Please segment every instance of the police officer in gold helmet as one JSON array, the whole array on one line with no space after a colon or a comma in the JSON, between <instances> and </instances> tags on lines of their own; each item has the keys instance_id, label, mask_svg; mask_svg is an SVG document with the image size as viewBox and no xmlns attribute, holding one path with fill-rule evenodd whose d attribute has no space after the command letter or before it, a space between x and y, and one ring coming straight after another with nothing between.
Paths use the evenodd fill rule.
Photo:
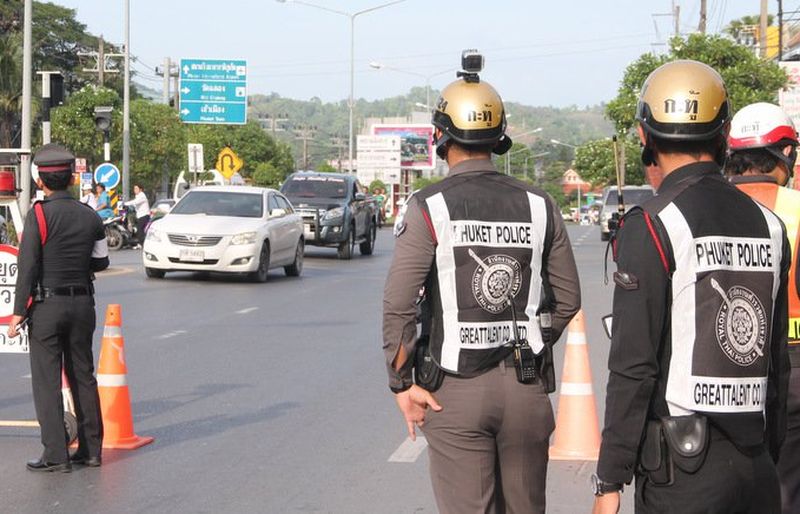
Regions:
<instances>
[{"instance_id":1,"label":"police officer in gold helmet","mask_svg":"<svg viewBox=\"0 0 800 514\"><path fill-rule=\"evenodd\" d=\"M475 52L465 52L458 79L443 90L432 115L438 156L446 160L450 170L444 180L414 193L407 201L404 218L396 226L395 253L384 291L383 342L390 385L412 440L418 426L424 431L429 447L431 479L439 510L442 514L474 512L545 513L545 489L549 438L555 424L548 394L554 387L551 347L580 306L580 289L573 255L559 211L551 198L542 190L497 172L490 155L505 153L510 146L502 100L493 87L478 77L483 58ZM421 337L417 337L417 308L420 290L425 290L420 307Z\"/></svg>"},{"instance_id":2,"label":"police officer in gold helmet","mask_svg":"<svg viewBox=\"0 0 800 514\"><path fill-rule=\"evenodd\" d=\"M780 493L775 465L786 429L786 404L789 370L787 350L787 287L790 252L783 225L777 216L736 189L721 173L731 112L724 82L715 70L701 62L681 60L667 63L652 72L643 85L637 109L638 133L643 146L642 161L663 176L657 196L627 213L616 236L612 335L603 437L596 474L592 478L596 514L617 513L623 486L636 479L636 513L780 513Z\"/></svg>"}]
</instances>

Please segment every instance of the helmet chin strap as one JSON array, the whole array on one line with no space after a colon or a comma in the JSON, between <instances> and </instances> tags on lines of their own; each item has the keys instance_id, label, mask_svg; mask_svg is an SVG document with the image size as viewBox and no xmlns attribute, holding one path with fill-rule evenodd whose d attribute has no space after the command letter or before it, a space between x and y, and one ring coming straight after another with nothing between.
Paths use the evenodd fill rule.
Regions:
<instances>
[{"instance_id":1,"label":"helmet chin strap","mask_svg":"<svg viewBox=\"0 0 800 514\"><path fill-rule=\"evenodd\" d=\"M766 150L786 165L788 176L790 180L794 176L794 168L797 158L797 147L792 144L792 148L788 156L784 154L781 150L775 147L766 147L765 150Z\"/></svg>"},{"instance_id":2,"label":"helmet chin strap","mask_svg":"<svg viewBox=\"0 0 800 514\"><path fill-rule=\"evenodd\" d=\"M655 153L650 135L648 133L645 137L645 142L642 146L641 158L642 162L645 166L655 166L657 163L655 157Z\"/></svg>"},{"instance_id":3,"label":"helmet chin strap","mask_svg":"<svg viewBox=\"0 0 800 514\"><path fill-rule=\"evenodd\" d=\"M434 130L433 141L436 148L436 153L439 158L443 160L447 160L446 159L448 148L447 142L448 142L450 138L443 130L441 133L441 137L437 138Z\"/></svg>"}]
</instances>

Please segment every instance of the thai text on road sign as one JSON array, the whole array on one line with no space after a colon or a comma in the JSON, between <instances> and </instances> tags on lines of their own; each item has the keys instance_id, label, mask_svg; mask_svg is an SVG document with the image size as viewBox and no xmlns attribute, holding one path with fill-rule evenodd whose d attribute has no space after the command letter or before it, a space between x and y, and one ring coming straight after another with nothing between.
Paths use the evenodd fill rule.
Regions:
<instances>
[{"instance_id":1,"label":"thai text on road sign","mask_svg":"<svg viewBox=\"0 0 800 514\"><path fill-rule=\"evenodd\" d=\"M180 116L182 121L186 123L231 124L246 124L247 98L247 66L244 60L182 59L180 67Z\"/></svg>"},{"instance_id":2,"label":"thai text on road sign","mask_svg":"<svg viewBox=\"0 0 800 514\"><path fill-rule=\"evenodd\" d=\"M15 338L11 338L6 335L9 323L13 315L15 296L15 290L18 271L17 263L18 249L8 245L0 245L0 353L28 353L28 342L27 331L22 331Z\"/></svg>"}]
</instances>

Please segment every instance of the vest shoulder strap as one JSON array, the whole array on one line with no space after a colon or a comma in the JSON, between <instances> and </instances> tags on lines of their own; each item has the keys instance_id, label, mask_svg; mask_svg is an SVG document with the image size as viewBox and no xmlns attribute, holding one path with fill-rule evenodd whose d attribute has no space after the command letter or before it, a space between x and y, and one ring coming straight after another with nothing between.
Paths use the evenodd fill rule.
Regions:
<instances>
[{"instance_id":1,"label":"vest shoulder strap","mask_svg":"<svg viewBox=\"0 0 800 514\"><path fill-rule=\"evenodd\" d=\"M36 202L34 205L34 210L37 221L40 237L42 247L46 244L48 234L46 220L41 202Z\"/></svg>"},{"instance_id":2,"label":"vest shoulder strap","mask_svg":"<svg viewBox=\"0 0 800 514\"><path fill-rule=\"evenodd\" d=\"M669 244L666 243L665 232L662 225L657 216L652 215L647 209L637 205L630 209L622 218L620 222L620 230L628 217L635 214L641 214L644 220L651 239L659 255L660 260L666 274L669 275L674 271L674 261L671 253ZM616 237L613 242L614 254L616 259Z\"/></svg>"}]
</instances>

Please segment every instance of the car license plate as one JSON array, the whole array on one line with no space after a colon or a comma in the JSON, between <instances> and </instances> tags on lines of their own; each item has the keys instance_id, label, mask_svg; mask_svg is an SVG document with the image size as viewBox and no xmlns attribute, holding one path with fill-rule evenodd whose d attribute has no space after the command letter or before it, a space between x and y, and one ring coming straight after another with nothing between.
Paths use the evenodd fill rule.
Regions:
<instances>
[{"instance_id":1,"label":"car license plate","mask_svg":"<svg viewBox=\"0 0 800 514\"><path fill-rule=\"evenodd\" d=\"M179 255L179 260L189 262L203 262L205 259L204 250L186 249L181 249Z\"/></svg>"}]
</instances>

